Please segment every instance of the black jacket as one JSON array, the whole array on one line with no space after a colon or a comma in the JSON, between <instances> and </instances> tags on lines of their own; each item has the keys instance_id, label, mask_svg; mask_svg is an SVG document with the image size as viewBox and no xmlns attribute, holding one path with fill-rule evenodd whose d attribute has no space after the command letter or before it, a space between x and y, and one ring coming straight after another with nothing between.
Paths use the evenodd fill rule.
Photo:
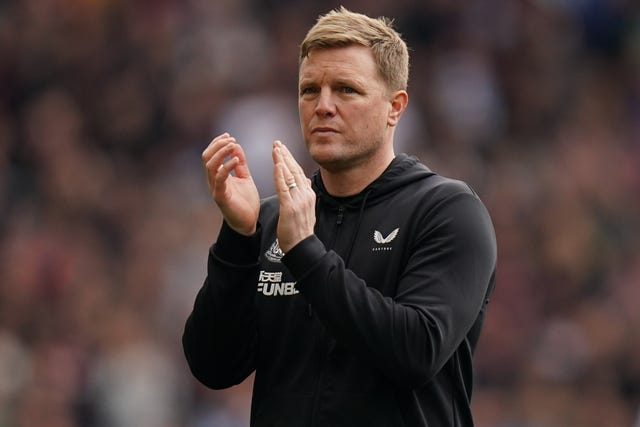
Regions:
<instances>
[{"instance_id":1,"label":"black jacket","mask_svg":"<svg viewBox=\"0 0 640 427\"><path fill-rule=\"evenodd\" d=\"M209 387L221 390L239 383L256 370L251 413L251 426L332 427L473 426L470 404L473 379L472 356L480 333L488 297L493 288L496 263L496 242L489 215L478 197L466 184L434 174L414 158L399 154L382 176L358 195L347 198L333 198L325 191L318 173L312 179L317 198L315 235L305 239L283 256L275 240L279 201L274 197L262 201L257 234L250 237L240 236L224 224L209 255L208 274L185 326L183 345L188 364L196 378Z\"/></svg>"}]
</instances>

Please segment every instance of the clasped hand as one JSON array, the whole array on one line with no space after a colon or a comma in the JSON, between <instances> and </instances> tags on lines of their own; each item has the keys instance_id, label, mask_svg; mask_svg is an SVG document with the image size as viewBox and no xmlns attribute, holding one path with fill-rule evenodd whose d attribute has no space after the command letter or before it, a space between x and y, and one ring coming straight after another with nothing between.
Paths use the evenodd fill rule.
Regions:
<instances>
[{"instance_id":1,"label":"clasped hand","mask_svg":"<svg viewBox=\"0 0 640 427\"><path fill-rule=\"evenodd\" d=\"M207 178L208 187L227 224L238 233L249 236L255 234L260 206L260 197L250 172L243 149L228 132L216 137L202 153L202 158ZM280 207L277 234L280 247L285 253L302 240L313 234L315 222L315 193L311 187L310 180L304 175L304 171L284 145L279 140L273 143L272 156L274 167L274 181Z\"/></svg>"}]
</instances>

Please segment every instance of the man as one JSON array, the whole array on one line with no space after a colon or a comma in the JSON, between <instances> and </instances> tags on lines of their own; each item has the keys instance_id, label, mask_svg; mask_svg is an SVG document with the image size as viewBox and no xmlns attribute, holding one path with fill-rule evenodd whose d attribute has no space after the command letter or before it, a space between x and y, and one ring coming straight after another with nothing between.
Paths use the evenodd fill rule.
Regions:
<instances>
[{"instance_id":1,"label":"man","mask_svg":"<svg viewBox=\"0 0 640 427\"><path fill-rule=\"evenodd\" d=\"M496 243L489 215L476 195L466 184L436 175L414 158L393 152L393 133L407 105L408 52L405 44L386 19L373 19L342 8L320 17L301 45L299 75L299 111L303 137L319 169L310 181L282 142L273 143L274 177L277 195L260 201L241 146L228 133L216 137L202 154L211 193L225 220L218 237L209 254L208 274L184 329L183 346L192 373L204 384L217 390L238 384L255 371L251 426L473 426L470 404L472 385L472 356L480 333L487 299L493 287L496 262Z\"/></svg>"}]
</instances>

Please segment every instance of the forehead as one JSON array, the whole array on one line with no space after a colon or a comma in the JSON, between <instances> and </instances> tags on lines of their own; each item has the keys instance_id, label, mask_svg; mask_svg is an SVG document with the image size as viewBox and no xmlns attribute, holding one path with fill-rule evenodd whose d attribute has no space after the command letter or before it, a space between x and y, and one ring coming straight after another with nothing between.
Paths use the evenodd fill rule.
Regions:
<instances>
[{"instance_id":1,"label":"forehead","mask_svg":"<svg viewBox=\"0 0 640 427\"><path fill-rule=\"evenodd\" d=\"M309 79L313 80L319 78L353 79L367 81L374 79L381 82L380 74L374 59L371 49L365 46L357 45L352 45L344 47L339 47L316 49L311 50L306 58L300 63L299 76L300 81Z\"/></svg>"}]
</instances>

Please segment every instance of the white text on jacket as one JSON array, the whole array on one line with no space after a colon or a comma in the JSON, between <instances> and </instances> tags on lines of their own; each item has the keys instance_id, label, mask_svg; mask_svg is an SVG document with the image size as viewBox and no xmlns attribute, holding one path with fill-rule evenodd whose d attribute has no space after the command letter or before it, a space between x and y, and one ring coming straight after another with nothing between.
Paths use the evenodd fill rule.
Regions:
<instances>
[{"instance_id":1,"label":"white text on jacket","mask_svg":"<svg viewBox=\"0 0 640 427\"><path fill-rule=\"evenodd\" d=\"M295 287L295 282L282 282L282 272L269 272L262 270L260 272L259 281L257 287L257 292L267 296L290 296L300 293Z\"/></svg>"}]
</instances>

